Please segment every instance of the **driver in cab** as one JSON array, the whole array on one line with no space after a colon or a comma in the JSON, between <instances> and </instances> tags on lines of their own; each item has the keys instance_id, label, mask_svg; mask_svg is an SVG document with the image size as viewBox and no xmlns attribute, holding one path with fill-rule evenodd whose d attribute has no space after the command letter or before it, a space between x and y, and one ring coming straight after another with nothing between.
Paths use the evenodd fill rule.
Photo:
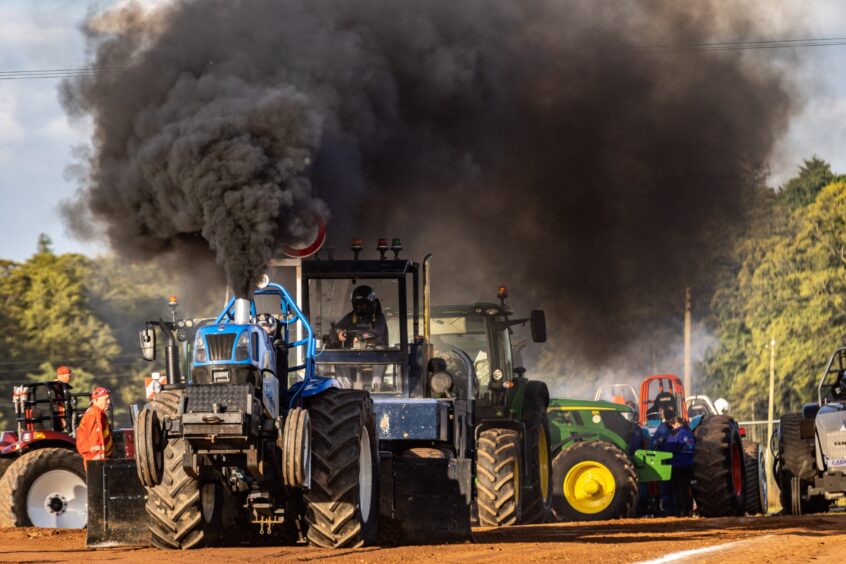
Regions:
<instances>
[{"instance_id":1,"label":"driver in cab","mask_svg":"<svg viewBox=\"0 0 846 564\"><path fill-rule=\"evenodd\" d=\"M342 348L348 348L358 345L362 345L366 348L375 347L388 347L388 335L387 322L375 293L370 286L363 285L356 287L351 296L352 310L334 325L336 339ZM338 367L338 376L344 386L350 386L357 389L365 389L365 381L370 380L369 391L379 391L387 367L383 365L375 365L365 370L357 370L351 367Z\"/></svg>"},{"instance_id":2,"label":"driver in cab","mask_svg":"<svg viewBox=\"0 0 846 564\"><path fill-rule=\"evenodd\" d=\"M356 287L351 296L352 310L335 324L336 336L342 347L350 347L357 342L364 340L367 345L387 347L388 343L388 337L387 322L375 293L370 286L363 285Z\"/></svg>"}]
</instances>

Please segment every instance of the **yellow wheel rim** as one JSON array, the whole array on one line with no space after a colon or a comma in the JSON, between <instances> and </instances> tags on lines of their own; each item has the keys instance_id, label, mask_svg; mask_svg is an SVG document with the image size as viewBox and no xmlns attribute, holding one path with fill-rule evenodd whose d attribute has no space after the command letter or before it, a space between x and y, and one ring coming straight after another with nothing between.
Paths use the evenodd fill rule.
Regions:
<instances>
[{"instance_id":1,"label":"yellow wheel rim","mask_svg":"<svg viewBox=\"0 0 846 564\"><path fill-rule=\"evenodd\" d=\"M538 443L539 451L538 455L540 478L540 485L544 504L549 500L549 488L550 470L548 444L545 428L542 425L539 429L539 439Z\"/></svg>"},{"instance_id":2,"label":"yellow wheel rim","mask_svg":"<svg viewBox=\"0 0 846 564\"><path fill-rule=\"evenodd\" d=\"M612 472L604 465L595 461L585 461L575 465L569 470L564 478L563 487L564 496L573 509L583 514L593 514L601 512L610 505L614 497L616 489L615 481Z\"/></svg>"}]
</instances>

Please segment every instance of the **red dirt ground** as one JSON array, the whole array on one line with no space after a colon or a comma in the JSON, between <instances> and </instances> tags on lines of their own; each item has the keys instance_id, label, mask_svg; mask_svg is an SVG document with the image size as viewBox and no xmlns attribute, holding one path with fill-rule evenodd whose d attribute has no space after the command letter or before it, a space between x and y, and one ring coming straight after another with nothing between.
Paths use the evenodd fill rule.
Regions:
<instances>
[{"instance_id":1,"label":"red dirt ground","mask_svg":"<svg viewBox=\"0 0 846 564\"><path fill-rule=\"evenodd\" d=\"M351 550L323 550L304 546L211 548L184 552L163 551L151 548L118 548L86 549L84 531L39 529L0 529L0 562L112 561L153 562L189 562L207 564L218 561L292 561L408 563L426 561L449 562L501 562L505 563L558 561L571 562L634 562L655 559L682 551L722 545L719 549L674 561L734 563L783 562L825 560L842 561L846 555L846 513L828 515L707 519L678 519L670 518L523 526L504 529L475 529L474 543L434 546L374 547Z\"/></svg>"}]
</instances>

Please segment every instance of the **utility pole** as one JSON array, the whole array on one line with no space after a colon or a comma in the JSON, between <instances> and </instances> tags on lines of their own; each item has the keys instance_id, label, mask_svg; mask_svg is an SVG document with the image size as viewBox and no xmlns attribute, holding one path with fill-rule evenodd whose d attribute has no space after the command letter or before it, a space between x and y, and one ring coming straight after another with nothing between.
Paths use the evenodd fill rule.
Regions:
<instances>
[{"instance_id":1,"label":"utility pole","mask_svg":"<svg viewBox=\"0 0 846 564\"><path fill-rule=\"evenodd\" d=\"M691 296L690 287L685 287L684 332L684 382L685 394L689 397L693 395L692 385L691 354Z\"/></svg>"},{"instance_id":2,"label":"utility pole","mask_svg":"<svg viewBox=\"0 0 846 564\"><path fill-rule=\"evenodd\" d=\"M768 345L770 352L769 396L766 446L765 450L766 454L766 470L768 477L768 484L772 479L772 453L769 447L773 431L774 407L774 385L775 363L775 353L776 341L772 337Z\"/></svg>"}]
</instances>

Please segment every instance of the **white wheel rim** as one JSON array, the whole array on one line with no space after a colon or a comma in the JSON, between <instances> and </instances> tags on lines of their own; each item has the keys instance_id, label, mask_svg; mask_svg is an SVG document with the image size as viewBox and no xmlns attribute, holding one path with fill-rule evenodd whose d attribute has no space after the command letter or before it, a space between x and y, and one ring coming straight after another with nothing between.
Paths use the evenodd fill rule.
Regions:
<instances>
[{"instance_id":1,"label":"white wheel rim","mask_svg":"<svg viewBox=\"0 0 846 564\"><path fill-rule=\"evenodd\" d=\"M216 490L214 482L202 485L200 493L203 517L206 523L211 523L213 519L216 499Z\"/></svg>"},{"instance_id":2,"label":"white wheel rim","mask_svg":"<svg viewBox=\"0 0 846 564\"><path fill-rule=\"evenodd\" d=\"M368 522L371 508L373 486L372 479L372 461L369 434L366 428L362 427L360 443L359 466L359 500L361 517L364 522Z\"/></svg>"},{"instance_id":3,"label":"white wheel rim","mask_svg":"<svg viewBox=\"0 0 846 564\"><path fill-rule=\"evenodd\" d=\"M27 497L27 514L33 526L43 528L84 528L87 521L87 487L85 481L76 474L67 470L57 469L45 472L36 478L29 490Z\"/></svg>"}]
</instances>

